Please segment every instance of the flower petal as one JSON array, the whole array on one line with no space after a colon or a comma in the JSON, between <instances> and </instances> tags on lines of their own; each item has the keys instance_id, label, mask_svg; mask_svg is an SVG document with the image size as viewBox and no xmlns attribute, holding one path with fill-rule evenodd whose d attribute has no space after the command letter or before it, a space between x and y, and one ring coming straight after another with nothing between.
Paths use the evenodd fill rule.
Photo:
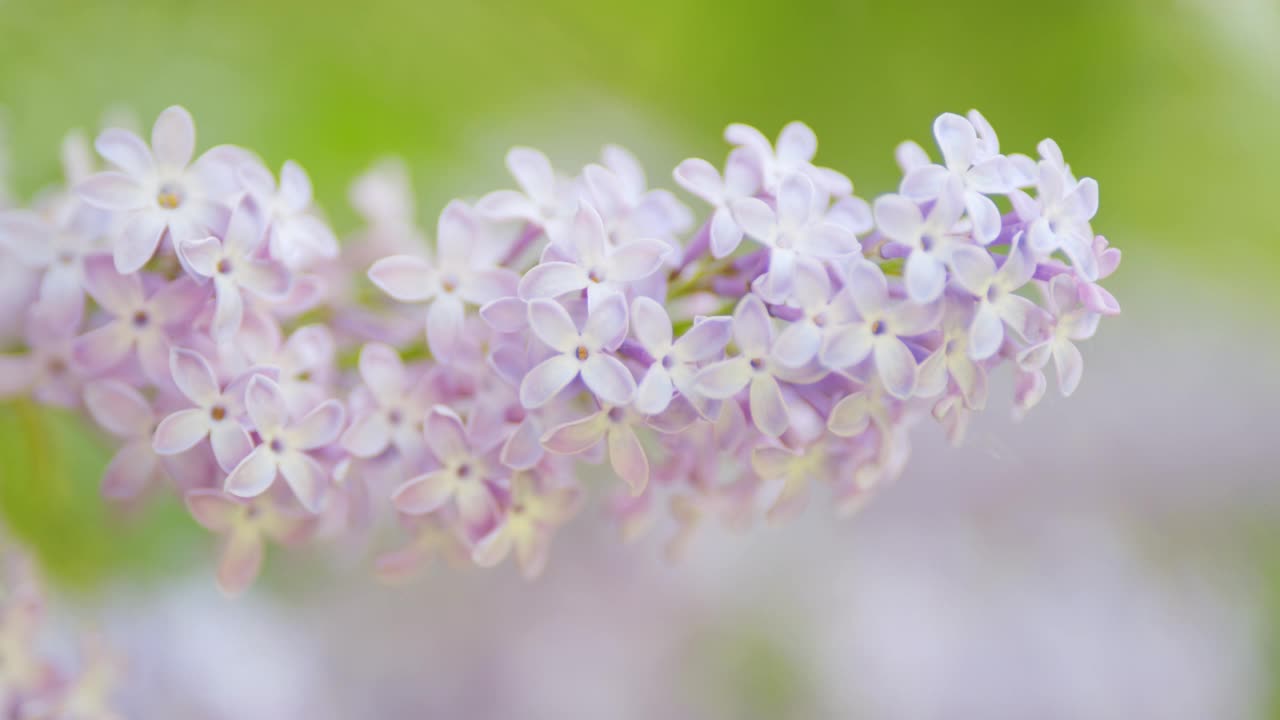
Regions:
<instances>
[{"instance_id":1,"label":"flower petal","mask_svg":"<svg viewBox=\"0 0 1280 720\"><path fill-rule=\"evenodd\" d=\"M818 352L823 339L820 331L813 323L806 321L798 321L787 325L776 341L773 348L773 354L780 364L793 368L798 368L809 362Z\"/></svg>"},{"instance_id":2,"label":"flower petal","mask_svg":"<svg viewBox=\"0 0 1280 720\"><path fill-rule=\"evenodd\" d=\"M118 211L135 209L145 207L149 200L141 184L124 173L110 171L95 174L78 183L75 187L76 194L89 205L99 208Z\"/></svg>"},{"instance_id":3,"label":"flower petal","mask_svg":"<svg viewBox=\"0 0 1280 720\"><path fill-rule=\"evenodd\" d=\"M1070 396L1078 387L1082 377L1083 365L1083 359L1079 350L1073 343L1066 341L1054 342L1052 347L1054 364L1058 380L1059 390L1064 397Z\"/></svg>"},{"instance_id":4,"label":"flower petal","mask_svg":"<svg viewBox=\"0 0 1280 720\"><path fill-rule=\"evenodd\" d=\"M464 424L457 414L447 407L437 404L427 416L424 424L425 440L433 455L439 462L446 463L468 455L470 451Z\"/></svg>"},{"instance_id":5,"label":"flower petal","mask_svg":"<svg viewBox=\"0 0 1280 720\"><path fill-rule=\"evenodd\" d=\"M572 455L582 453L593 447L603 439L610 426L607 412L599 411L580 419L562 424L548 431L541 439L541 446L552 453L564 455Z\"/></svg>"},{"instance_id":6,"label":"flower petal","mask_svg":"<svg viewBox=\"0 0 1280 720\"><path fill-rule=\"evenodd\" d=\"M224 489L232 495L245 498L258 496L265 492L274 482L277 472L277 462L267 446L263 445L256 448L233 469L225 480Z\"/></svg>"},{"instance_id":7,"label":"flower petal","mask_svg":"<svg viewBox=\"0 0 1280 720\"><path fill-rule=\"evenodd\" d=\"M291 452L280 457L279 464L279 471L304 509L313 514L321 511L330 481L329 473L320 463L310 456L301 452Z\"/></svg>"},{"instance_id":8,"label":"flower petal","mask_svg":"<svg viewBox=\"0 0 1280 720\"><path fill-rule=\"evenodd\" d=\"M229 420L213 424L210 434L211 445L215 460L222 470L229 473L253 450L249 435L238 422Z\"/></svg>"},{"instance_id":9,"label":"flower petal","mask_svg":"<svg viewBox=\"0 0 1280 720\"><path fill-rule=\"evenodd\" d=\"M151 143L157 164L173 168L185 168L190 162L194 154L195 138L194 122L189 112L180 106L171 106L162 112L153 125Z\"/></svg>"},{"instance_id":10,"label":"flower petal","mask_svg":"<svg viewBox=\"0 0 1280 720\"><path fill-rule=\"evenodd\" d=\"M378 456L391 444L391 428L384 415L378 412L369 412L357 416L341 436L342 447L355 456L362 458L372 458Z\"/></svg>"},{"instance_id":11,"label":"flower petal","mask_svg":"<svg viewBox=\"0 0 1280 720\"><path fill-rule=\"evenodd\" d=\"M452 474L439 470L410 479L396 489L392 495L392 502L398 511L411 515L423 515L437 510L454 496L455 486Z\"/></svg>"},{"instance_id":12,"label":"flower petal","mask_svg":"<svg viewBox=\"0 0 1280 720\"><path fill-rule=\"evenodd\" d=\"M616 424L611 426L607 434L607 442L610 462L615 472L629 487L633 496L638 496L644 491L649 479L649 463L639 440L631 426L626 424Z\"/></svg>"},{"instance_id":13,"label":"flower petal","mask_svg":"<svg viewBox=\"0 0 1280 720\"><path fill-rule=\"evenodd\" d=\"M727 208L718 208L712 216L710 230L710 249L713 256L718 259L728 256L738 248L743 237L743 230L734 219L731 211Z\"/></svg>"},{"instance_id":14,"label":"flower petal","mask_svg":"<svg viewBox=\"0 0 1280 720\"><path fill-rule=\"evenodd\" d=\"M768 354L773 336L773 329L765 304L757 295L748 294L738 303L733 316L733 331L734 337L742 353L749 358L763 357Z\"/></svg>"},{"instance_id":15,"label":"flower petal","mask_svg":"<svg viewBox=\"0 0 1280 720\"><path fill-rule=\"evenodd\" d=\"M591 308L582 333L582 340L592 347L612 349L616 347L627 335L629 316L625 300L621 295L612 294L605 296Z\"/></svg>"},{"instance_id":16,"label":"flower petal","mask_svg":"<svg viewBox=\"0 0 1280 720\"><path fill-rule=\"evenodd\" d=\"M753 373L749 360L741 355L709 365L698 372L694 379L694 386L697 392L711 399L727 399L739 393L751 381Z\"/></svg>"},{"instance_id":17,"label":"flower petal","mask_svg":"<svg viewBox=\"0 0 1280 720\"><path fill-rule=\"evenodd\" d=\"M83 279L85 291L103 308L118 316L132 312L143 302L144 294L141 280L138 276L123 274L117 271L110 257L103 255L92 255L84 259L83 266Z\"/></svg>"},{"instance_id":18,"label":"flower petal","mask_svg":"<svg viewBox=\"0 0 1280 720\"><path fill-rule=\"evenodd\" d=\"M115 241L113 248L113 258L116 269L123 274L135 273L144 267L149 260L154 256L167 227L164 216L154 212L142 212L135 214Z\"/></svg>"},{"instance_id":19,"label":"flower petal","mask_svg":"<svg viewBox=\"0 0 1280 720\"><path fill-rule=\"evenodd\" d=\"M438 296L431 302L427 313L426 330L428 346L435 357L442 360L447 360L455 357L462 343L462 336L465 317L465 309L461 300L454 294L445 293Z\"/></svg>"},{"instance_id":20,"label":"flower petal","mask_svg":"<svg viewBox=\"0 0 1280 720\"><path fill-rule=\"evenodd\" d=\"M905 282L909 297L914 302L921 304L930 303L940 297L945 286L947 274L945 265L931 254L916 250L907 259L905 269Z\"/></svg>"},{"instance_id":21,"label":"flower petal","mask_svg":"<svg viewBox=\"0 0 1280 720\"><path fill-rule=\"evenodd\" d=\"M584 384L599 398L609 405L622 406L630 403L636 391L636 383L630 371L617 359L612 356L597 352L592 354L581 366L581 374Z\"/></svg>"},{"instance_id":22,"label":"flower petal","mask_svg":"<svg viewBox=\"0 0 1280 720\"><path fill-rule=\"evenodd\" d=\"M911 245L917 241L924 226L924 218L918 205L911 200L900 195L885 195L876 199L873 204L873 212L877 226L889 238Z\"/></svg>"},{"instance_id":23,"label":"flower petal","mask_svg":"<svg viewBox=\"0 0 1280 720\"><path fill-rule=\"evenodd\" d=\"M773 209L757 198L740 198L730 201L729 207L734 221L748 235L765 244L772 244L775 234L777 219Z\"/></svg>"},{"instance_id":24,"label":"flower petal","mask_svg":"<svg viewBox=\"0 0 1280 720\"><path fill-rule=\"evenodd\" d=\"M109 432L122 438L144 438L149 440L150 429L154 416L150 405L144 396L136 389L120 380L107 379L90 383L84 389L84 401L87 409L96 422Z\"/></svg>"},{"instance_id":25,"label":"flower petal","mask_svg":"<svg viewBox=\"0 0 1280 720\"><path fill-rule=\"evenodd\" d=\"M832 408L828 418L828 429L834 434L840 437L852 437L860 434L868 428L872 418L869 395L865 392L858 392L845 397Z\"/></svg>"},{"instance_id":26,"label":"flower petal","mask_svg":"<svg viewBox=\"0 0 1280 720\"><path fill-rule=\"evenodd\" d=\"M568 293L582 290L590 284L587 271L579 265L570 262L548 261L535 266L524 275L518 284L518 293L521 299L555 298Z\"/></svg>"},{"instance_id":27,"label":"flower petal","mask_svg":"<svg viewBox=\"0 0 1280 720\"><path fill-rule=\"evenodd\" d=\"M973 164L977 147L977 136L972 124L962 116L952 113L944 113L935 120L933 130L935 138L948 166L962 171L967 169Z\"/></svg>"},{"instance_id":28,"label":"flower petal","mask_svg":"<svg viewBox=\"0 0 1280 720\"><path fill-rule=\"evenodd\" d=\"M955 280L966 290L978 296L985 296L997 272L995 263L989 252L980 247L969 245L957 245L952 251L949 260Z\"/></svg>"},{"instance_id":29,"label":"flower petal","mask_svg":"<svg viewBox=\"0 0 1280 720\"><path fill-rule=\"evenodd\" d=\"M631 329L644 349L655 358L662 358L672 349L673 331L669 316L661 304L649 297L639 296L632 302Z\"/></svg>"},{"instance_id":30,"label":"flower petal","mask_svg":"<svg viewBox=\"0 0 1280 720\"><path fill-rule=\"evenodd\" d=\"M519 393L522 405L526 408L532 409L542 407L575 379L579 373L579 363L574 359L561 354L548 359L531 369L521 381Z\"/></svg>"},{"instance_id":31,"label":"flower petal","mask_svg":"<svg viewBox=\"0 0 1280 720\"><path fill-rule=\"evenodd\" d=\"M147 440L139 439L124 445L113 458L106 469L102 479L101 492L105 497L117 500L133 498L142 491L155 475L157 467L157 459Z\"/></svg>"},{"instance_id":32,"label":"flower petal","mask_svg":"<svg viewBox=\"0 0 1280 720\"><path fill-rule=\"evenodd\" d=\"M267 434L276 432L285 426L288 418L288 412L285 395L277 383L264 375L255 375L250 380L245 391L245 408L254 427L260 434Z\"/></svg>"},{"instance_id":33,"label":"flower petal","mask_svg":"<svg viewBox=\"0 0 1280 720\"><path fill-rule=\"evenodd\" d=\"M210 429L210 419L207 411L198 408L177 411L164 418L157 427L152 442L154 452L161 455L173 455L188 450L207 437Z\"/></svg>"},{"instance_id":34,"label":"flower petal","mask_svg":"<svg viewBox=\"0 0 1280 720\"><path fill-rule=\"evenodd\" d=\"M717 204L723 200L723 185L719 172L708 162L699 158L692 158L682 161L673 172L674 180L684 189L710 203Z\"/></svg>"},{"instance_id":35,"label":"flower petal","mask_svg":"<svg viewBox=\"0 0 1280 720\"><path fill-rule=\"evenodd\" d=\"M134 133L118 128L111 128L103 131L96 139L94 145L98 153L108 161L129 175L135 177L142 177L151 172L153 165L152 155L145 142Z\"/></svg>"},{"instance_id":36,"label":"flower petal","mask_svg":"<svg viewBox=\"0 0 1280 720\"><path fill-rule=\"evenodd\" d=\"M720 354L732 337L733 325L731 318L720 316L704 318L695 322L671 347L671 353L682 362L691 363L706 361Z\"/></svg>"},{"instance_id":37,"label":"flower petal","mask_svg":"<svg viewBox=\"0 0 1280 720\"><path fill-rule=\"evenodd\" d=\"M974 360L984 360L994 355L999 349L1004 339L1004 324L995 308L989 302L980 302L970 327L969 356Z\"/></svg>"},{"instance_id":38,"label":"flower petal","mask_svg":"<svg viewBox=\"0 0 1280 720\"><path fill-rule=\"evenodd\" d=\"M185 505L195 521L206 529L216 533L224 533L230 529L244 507L244 502L215 489L202 488L188 491L184 496Z\"/></svg>"},{"instance_id":39,"label":"flower petal","mask_svg":"<svg viewBox=\"0 0 1280 720\"><path fill-rule=\"evenodd\" d=\"M901 341L896 338L882 339L875 343L874 354L877 371L888 392L895 397L905 399L910 397L915 388L917 376L917 364L909 348Z\"/></svg>"},{"instance_id":40,"label":"flower petal","mask_svg":"<svg viewBox=\"0 0 1280 720\"><path fill-rule=\"evenodd\" d=\"M403 302L418 302L428 300L436 294L437 286L434 278L432 266L423 258L406 255L397 255L381 259L374 263L368 272L369 279L390 297Z\"/></svg>"},{"instance_id":41,"label":"flower petal","mask_svg":"<svg viewBox=\"0 0 1280 720\"><path fill-rule=\"evenodd\" d=\"M555 199L555 176L550 162L544 154L534 149L523 147L514 147L506 155L506 164L513 177L529 197L539 204L548 205Z\"/></svg>"},{"instance_id":42,"label":"flower petal","mask_svg":"<svg viewBox=\"0 0 1280 720\"><path fill-rule=\"evenodd\" d=\"M615 282L634 282L647 278L660 268L667 253L671 251L671 246L661 240L651 239L640 239L621 244L608 255L608 278Z\"/></svg>"},{"instance_id":43,"label":"flower petal","mask_svg":"<svg viewBox=\"0 0 1280 720\"><path fill-rule=\"evenodd\" d=\"M86 333L73 341L71 349L71 357L77 367L87 374L93 375L115 367L126 357L133 345L133 340L131 335L119 320Z\"/></svg>"},{"instance_id":44,"label":"flower petal","mask_svg":"<svg viewBox=\"0 0 1280 720\"><path fill-rule=\"evenodd\" d=\"M653 415L663 412L668 406L672 399L674 388L669 372L658 363L654 363L647 371L638 386L635 397L635 409L644 415Z\"/></svg>"},{"instance_id":45,"label":"flower petal","mask_svg":"<svg viewBox=\"0 0 1280 720\"><path fill-rule=\"evenodd\" d=\"M776 437L785 432L790 423L789 414L779 385L773 376L763 373L758 373L751 379L749 395L752 419L757 428L767 436Z\"/></svg>"},{"instance_id":46,"label":"flower petal","mask_svg":"<svg viewBox=\"0 0 1280 720\"><path fill-rule=\"evenodd\" d=\"M216 579L219 590L232 599L242 594L253 584L260 572L264 556L264 545L261 536L256 532L244 530L232 532L224 542L218 562L216 574Z\"/></svg>"},{"instance_id":47,"label":"flower petal","mask_svg":"<svg viewBox=\"0 0 1280 720\"><path fill-rule=\"evenodd\" d=\"M336 440L342 431L345 421L345 410L338 400L331 399L322 403L309 412L290 428L291 449L296 447L305 450L317 449Z\"/></svg>"}]
</instances>

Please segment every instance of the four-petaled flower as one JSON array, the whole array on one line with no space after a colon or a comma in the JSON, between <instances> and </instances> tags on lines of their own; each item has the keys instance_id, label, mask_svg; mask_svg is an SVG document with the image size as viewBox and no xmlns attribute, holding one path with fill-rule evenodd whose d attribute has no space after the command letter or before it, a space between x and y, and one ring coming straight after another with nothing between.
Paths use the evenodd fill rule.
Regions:
<instances>
[{"instance_id":1,"label":"four-petaled flower","mask_svg":"<svg viewBox=\"0 0 1280 720\"><path fill-rule=\"evenodd\" d=\"M438 468L408 480L397 488L392 495L393 504L401 512L413 515L431 514L453 501L462 520L469 526L478 526L490 519L497 508L488 481L498 479L503 469L492 457L496 448L475 444L459 416L447 407L437 404L426 417L424 440Z\"/></svg>"},{"instance_id":2,"label":"four-petaled flower","mask_svg":"<svg viewBox=\"0 0 1280 720\"><path fill-rule=\"evenodd\" d=\"M627 306L620 295L610 295L601 301L593 311L589 312L581 333L563 306L553 300L537 299L528 303L529 324L534 334L556 353L531 369L522 380L519 393L522 405L530 409L542 407L579 376L587 388L604 402L614 405L625 405L631 402L636 390L636 383L630 371L610 351L618 345L627 334Z\"/></svg>"},{"instance_id":3,"label":"four-petaled flower","mask_svg":"<svg viewBox=\"0 0 1280 720\"><path fill-rule=\"evenodd\" d=\"M756 427L767 436L776 437L785 432L790 422L787 406L775 374L779 369L772 355L774 330L764 303L757 295L751 294L743 298L735 309L733 317L733 336L739 355L709 365L698 372L694 379L694 388L700 393L712 399L730 399L747 387L751 417Z\"/></svg>"},{"instance_id":4,"label":"four-petaled flower","mask_svg":"<svg viewBox=\"0 0 1280 720\"><path fill-rule=\"evenodd\" d=\"M535 472L523 471L514 475L511 481L510 500L499 523L477 543L472 553L473 562L482 567L490 567L499 563L514 549L521 572L528 580L540 576L546 565L553 533L561 525L576 511L582 496L581 488L576 485L555 485Z\"/></svg>"},{"instance_id":5,"label":"four-petaled flower","mask_svg":"<svg viewBox=\"0 0 1280 720\"><path fill-rule=\"evenodd\" d=\"M701 405L693 381L700 364L713 359L721 353L732 335L732 323L729 317L709 317L698 320L678 339L673 340L672 323L665 309L658 302L646 297L637 297L632 304L631 326L637 339L652 361L638 385L635 400L635 410L647 415L655 415L666 410L677 392L696 406Z\"/></svg>"},{"instance_id":6,"label":"four-petaled flower","mask_svg":"<svg viewBox=\"0 0 1280 720\"><path fill-rule=\"evenodd\" d=\"M263 560L266 540L287 544L300 540L314 523L312 517L281 507L269 494L246 500L215 489L193 489L185 494L186 506L196 522L208 530L221 536L222 540L216 575L218 586L229 598L242 594L259 575Z\"/></svg>"},{"instance_id":7,"label":"four-petaled flower","mask_svg":"<svg viewBox=\"0 0 1280 720\"><path fill-rule=\"evenodd\" d=\"M251 442L249 436L240 423L243 407L244 380L233 381L225 387L220 385L212 368L204 357L192 350L174 348L170 355L170 368L173 380L178 389L195 407L176 411L162 419L155 430L152 445L155 452L161 455L173 455L189 450L205 438L209 439L215 459L224 471L230 471L240 463L251 450Z\"/></svg>"}]
</instances>

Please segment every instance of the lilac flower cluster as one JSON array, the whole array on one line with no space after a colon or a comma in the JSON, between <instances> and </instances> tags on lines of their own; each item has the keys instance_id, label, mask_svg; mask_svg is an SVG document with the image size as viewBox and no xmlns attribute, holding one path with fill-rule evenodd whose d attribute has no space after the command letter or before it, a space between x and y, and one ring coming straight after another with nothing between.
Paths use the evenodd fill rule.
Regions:
<instances>
[{"instance_id":1,"label":"lilac flower cluster","mask_svg":"<svg viewBox=\"0 0 1280 720\"><path fill-rule=\"evenodd\" d=\"M844 174L814 164L816 136L801 122L786 126L775 144L749 126L730 125L724 169L698 158L683 161L674 181L711 208L703 223L672 192L650 189L638 160L616 146L572 177L558 172L537 150L514 148L506 162L518 188L449 204L439 216L432 249L423 241L403 166L384 163L356 182L350 196L367 227L340 244L314 205L308 175L291 161L275 176L253 153L220 145L197 156L190 114L176 106L158 116L149 144L131 132L111 128L95 140L107 168L98 171L72 135L66 185L0 217L0 246L39 282L34 298L4 312L25 314L25 351L0 360L0 392L84 410L119 442L101 485L107 497L125 502L160 481L184 493L194 519L224 539L218 581L230 594L244 589L258 573L265 541L286 542L362 530L393 509L411 541L377 561L380 575L398 577L436 550L487 567L512 554L529 577L544 568L552 535L582 504L580 463L605 464L620 481L610 510L630 538L647 529L664 500L681 528L669 548L676 552L702 517L742 526L760 511L776 522L802 509L814 484L828 485L838 510L850 511L902 471L909 454L908 429L931 414L958 443L973 412L986 406L989 373L1007 364L1016 377L1015 413L1025 413L1043 397L1050 359L1064 396L1077 388L1083 364L1077 347L1118 304L1100 284L1121 257L1090 225L1098 206L1097 182L1076 177L1051 139L1039 144L1039 158L1001 154L994 131L979 113L941 115L933 125L941 163L912 142L897 149L904 176L898 193L864 201Z\"/></svg>"},{"instance_id":2,"label":"lilac flower cluster","mask_svg":"<svg viewBox=\"0 0 1280 720\"><path fill-rule=\"evenodd\" d=\"M79 638L78 662L67 662L50 649L58 644L61 627L49 620L47 592L30 559L5 540L0 540L0 716L7 718L72 718L88 720L115 720L120 717L114 710L113 694L122 671L122 663L97 633L89 633Z\"/></svg>"}]
</instances>

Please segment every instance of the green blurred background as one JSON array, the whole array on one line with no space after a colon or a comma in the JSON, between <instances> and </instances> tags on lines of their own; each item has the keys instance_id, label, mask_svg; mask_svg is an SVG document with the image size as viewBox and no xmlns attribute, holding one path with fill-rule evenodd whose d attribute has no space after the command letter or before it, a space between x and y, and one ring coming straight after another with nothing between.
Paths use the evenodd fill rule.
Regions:
<instances>
[{"instance_id":1,"label":"green blurred background","mask_svg":"<svg viewBox=\"0 0 1280 720\"><path fill-rule=\"evenodd\" d=\"M653 184L670 187L669 168L686 156L724 157L720 131L731 121L749 122L772 136L788 120L803 119L818 131L820 163L846 171L864 197L894 189L893 146L909 137L929 146L930 121L938 112L980 108L997 129L1004 150L1030 152L1043 136L1057 138L1076 172L1100 179L1103 208L1095 225L1126 253L1115 286L1127 313L1105 332L1123 333L1124 316L1156 317L1166 299L1229 296L1265 317L1280 305L1270 272L1280 257L1275 195L1280 191L1280 4L1267 0L1078 0L1074 2L798 2L654 0L637 3L381 0L347 3L308 0L138 1L0 0L0 104L8 109L15 187L24 196L59 179L57 144L70 127L96 131L105 110L130 108L146 127L165 105L183 103L197 118L200 147L231 141L258 150L273 166L294 157L311 173L319 199L341 232L355 227L344 197L351 178L382 156L396 153L409 161L427 224L446 200L506 184L501 158L511 143L543 146L563 168L586 160L606 141L638 150ZM102 507L93 488L106 453L68 417L12 404L0 409L0 504L13 531L31 542L58 577L79 588L127 568L163 568L197 540L172 503L125 518ZM1274 337L1273 320L1258 331Z\"/></svg>"}]
</instances>

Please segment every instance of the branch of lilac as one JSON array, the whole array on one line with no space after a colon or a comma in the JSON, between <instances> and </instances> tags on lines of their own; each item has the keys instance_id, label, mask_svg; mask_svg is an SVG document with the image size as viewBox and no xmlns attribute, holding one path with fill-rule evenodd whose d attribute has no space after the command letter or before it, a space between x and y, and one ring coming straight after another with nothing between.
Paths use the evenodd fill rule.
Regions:
<instances>
[{"instance_id":1,"label":"branch of lilac","mask_svg":"<svg viewBox=\"0 0 1280 720\"><path fill-rule=\"evenodd\" d=\"M526 577L544 570L553 534L584 505L579 463L607 464L614 499L603 507L630 540L647 530L667 506L678 527L666 550L677 556L703 518L742 528L758 515L780 523L805 508L813 485L824 485L837 512L852 512L905 469L912 426L931 418L958 444L973 413L986 407L989 374L1005 365L1014 376L1013 413L1021 417L1044 397L1050 361L1063 396L1079 385L1083 360L1077 348L1119 304L1099 283L1116 269L1121 255L1090 227L1099 205L1097 182L1076 177L1052 139L1038 144L1038 157L1001 153L994 130L978 112L941 115L932 125L941 163L912 141L896 149L903 176L898 192L866 202L842 173L813 164L818 142L807 125L791 122L774 143L753 128L734 124L724 132L731 149L722 169L701 158L680 162L673 180L710 211L701 224L676 194L649 188L639 161L618 146L569 177L535 149L512 148L505 161L518 188L451 202L440 215L431 245L419 227L404 166L385 161L354 182L349 196L365 227L341 243L314 204L308 174L292 160L276 176L249 150L220 144L195 157L195 124L185 109L171 106L155 122L149 143L126 129L107 129L94 142L102 169L77 133L64 144L66 184L0 216L0 252L29 271L34 297L4 312L25 317L25 347L0 358L0 396L32 395L39 403L83 409L120 447L101 480L107 499L130 504L158 491L181 492L195 521L222 537L217 582L228 595L244 591L259 574L265 545L364 533L394 515L408 543L376 560L378 576L404 579L434 555L490 567L512 554Z\"/></svg>"}]
</instances>

